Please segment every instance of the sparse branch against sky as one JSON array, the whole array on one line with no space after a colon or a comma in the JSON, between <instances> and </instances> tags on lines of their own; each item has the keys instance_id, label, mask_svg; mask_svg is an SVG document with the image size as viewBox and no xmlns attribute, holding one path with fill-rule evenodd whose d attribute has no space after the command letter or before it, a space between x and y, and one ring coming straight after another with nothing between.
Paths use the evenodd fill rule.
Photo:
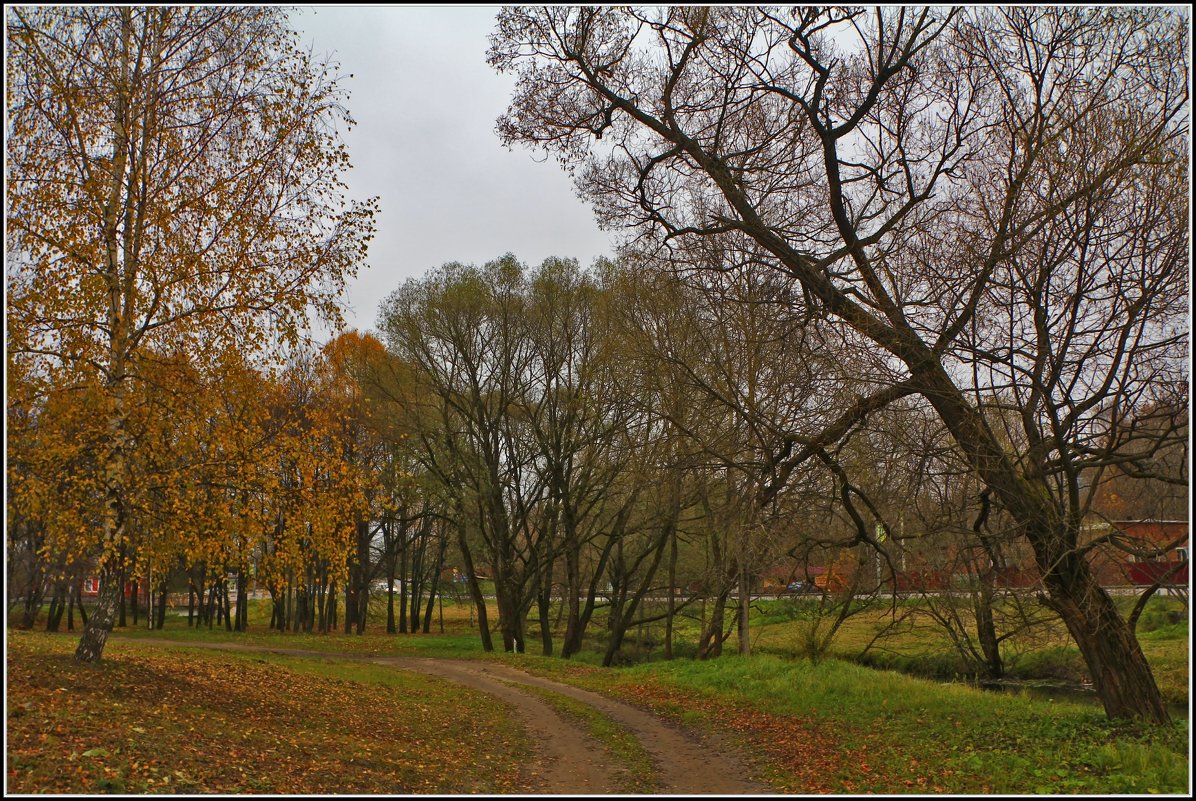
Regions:
<instances>
[{"instance_id":1,"label":"sparse branch against sky","mask_svg":"<svg viewBox=\"0 0 1196 801\"><path fill-rule=\"evenodd\" d=\"M495 120L507 108L514 78L498 74L486 64L485 55L498 6L318 6L297 8L291 22L316 57L338 62L350 94L349 111L358 124L344 137L354 167L346 177L353 198L380 197L381 212L368 260L346 290L346 326L364 331L375 327L378 302L402 282L450 261L481 264L510 251L527 264L537 264L548 256L575 258L585 267L601 255L613 255L612 237L599 230L589 207L575 196L568 176L553 162L538 163L526 149L505 150L494 133ZM327 339L327 332L316 332L317 339Z\"/></svg>"}]
</instances>

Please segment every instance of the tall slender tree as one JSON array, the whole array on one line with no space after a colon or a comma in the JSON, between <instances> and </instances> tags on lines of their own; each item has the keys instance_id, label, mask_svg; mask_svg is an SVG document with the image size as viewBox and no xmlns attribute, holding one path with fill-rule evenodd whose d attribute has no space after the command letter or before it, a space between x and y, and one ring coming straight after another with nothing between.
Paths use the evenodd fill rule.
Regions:
<instances>
[{"instance_id":1,"label":"tall slender tree","mask_svg":"<svg viewBox=\"0 0 1196 801\"><path fill-rule=\"evenodd\" d=\"M337 295L360 261L372 232L374 203L345 204L340 176L349 164L338 130L351 123L334 69L302 52L279 7L16 7L6 10L9 123L7 178L9 258L6 269L10 349L56 366L97 370L105 399L106 437L97 477L105 492L99 600L75 652L81 662L100 659L121 588L118 558L127 536L131 443L127 424L145 379L138 356L148 349L183 351L196 361L227 346L257 353L278 341L298 341L312 308L325 319L338 322Z\"/></svg>"}]
</instances>

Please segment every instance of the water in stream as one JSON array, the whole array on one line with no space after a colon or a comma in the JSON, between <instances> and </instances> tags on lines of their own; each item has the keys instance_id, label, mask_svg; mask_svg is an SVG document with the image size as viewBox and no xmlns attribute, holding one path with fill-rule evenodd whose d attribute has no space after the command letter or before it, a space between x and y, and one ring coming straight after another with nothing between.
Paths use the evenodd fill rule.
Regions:
<instances>
[{"instance_id":1,"label":"water in stream","mask_svg":"<svg viewBox=\"0 0 1196 801\"><path fill-rule=\"evenodd\" d=\"M1040 700L1058 700L1085 704L1100 709L1101 703L1093 688L1089 685L1061 682L1001 680L981 680L967 684L989 691L1021 694ZM1167 706L1173 719L1188 719L1190 715L1189 705L1173 703Z\"/></svg>"}]
</instances>

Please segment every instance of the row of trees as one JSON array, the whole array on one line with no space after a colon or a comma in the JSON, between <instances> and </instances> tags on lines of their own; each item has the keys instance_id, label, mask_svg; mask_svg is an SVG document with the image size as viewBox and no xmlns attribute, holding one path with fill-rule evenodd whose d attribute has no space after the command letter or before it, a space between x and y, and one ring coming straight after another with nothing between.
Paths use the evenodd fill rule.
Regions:
<instances>
[{"instance_id":1,"label":"row of trees","mask_svg":"<svg viewBox=\"0 0 1196 801\"><path fill-rule=\"evenodd\" d=\"M371 341L351 334L334 340L319 355L296 358L274 376L227 353L209 370L197 370L180 360L162 360L153 368L154 380L130 407L126 429L131 447L124 474L126 531L117 566L117 590L130 584L136 617L137 584L158 597L156 625L161 628L168 588L184 583L190 594L189 620L210 625L224 618L229 629L245 630L250 581L273 598L272 626L284 630L330 630L342 619L345 630L363 631L371 583L386 582L390 610L389 631L414 629L435 592L447 536L402 458L371 425L357 396L350 364ZM105 441L96 384L65 384L42 390L13 371L10 375L8 416L9 540L9 590L22 600L22 626L30 626L45 599L78 600L80 584L102 568L104 494L95 480ZM119 602L120 625L125 623L124 597Z\"/></svg>"},{"instance_id":2,"label":"row of trees","mask_svg":"<svg viewBox=\"0 0 1196 801\"><path fill-rule=\"evenodd\" d=\"M34 562L62 577L94 558L103 588L76 656L98 660L124 583L139 561L183 565L200 591L253 563L274 594L277 627L360 626L374 573L437 576L451 545L462 562L486 647L493 647L479 574L494 578L503 648L523 651L532 619L552 653L554 598L564 618L561 654L577 653L598 604L606 604L606 663L617 660L630 627L707 599L698 654L714 655L736 627L746 652L752 576L784 551L806 565L850 562L853 593L944 544L983 581L973 623L981 660L999 669L1001 623L992 617L992 572L1025 552L1042 584L1041 600L1068 625L1110 716L1168 717L1133 632L1090 570L1096 543L1083 535L1104 490L1165 480L1186 491L1188 116L1186 24L1170 9L850 10L547 8L504 9L492 38L491 64L516 73L517 91L498 133L561 159L604 224L630 232L623 258L588 271L556 258L531 271L509 256L480 268L450 264L388 297L378 318L381 341L351 333L282 370L258 354L294 352L309 306L336 323L335 296L371 238L373 204L344 204L337 125L350 123L333 73L296 48L279 9L14 9L9 15L9 319L10 531L26 538Z\"/></svg>"},{"instance_id":3,"label":"row of trees","mask_svg":"<svg viewBox=\"0 0 1196 801\"><path fill-rule=\"evenodd\" d=\"M858 380L871 354L817 337L805 320L773 297L767 273L733 272L697 288L635 260L602 263L587 273L570 260L550 259L532 272L509 255L481 268L449 265L405 286L386 300L379 321L389 348L372 337L349 332L273 376L228 354L207 372L163 358L129 428L137 459L129 460L127 537L121 580L150 576L161 627L167 585L183 579L190 590L189 620L243 630L250 577L274 599L271 626L284 630L364 630L371 587L388 586L388 632L428 629L445 562L463 565L485 648L493 648L479 574L494 577L504 648L523 651L531 621L546 653L576 654L598 609L607 664L619 659L628 631L663 620L665 655L672 655L675 616L702 607L698 656L717 655L734 629L741 653L751 650L746 611L763 570L783 563L812 585L811 566L836 571L824 626L811 628L808 654L824 652L839 624L884 589L925 590L930 614L951 632L965 657L992 678L1002 675L1001 641L1044 617L994 585L998 569L1025 564L1013 526L990 508L968 466L926 406L904 397L875 412L773 491L762 478L798 431L819 432L868 387ZM16 374L10 398L10 585L24 600L27 626L46 596L56 599L49 626L96 564L102 497L91 482L101 442L87 387L63 386L41 398ZM963 612L916 578L971 575L978 595ZM1004 413L995 398L984 411L996 425ZM999 595L1015 602L1015 616L1004 621ZM229 603L229 575L234 576L236 607Z\"/></svg>"},{"instance_id":4,"label":"row of trees","mask_svg":"<svg viewBox=\"0 0 1196 801\"><path fill-rule=\"evenodd\" d=\"M1082 653L1108 714L1164 721L1168 715L1130 625L1094 578L1081 532L1103 470L1153 475L1152 458L1177 427L1145 425L1149 408L1174 418L1187 404L1190 105L1188 19L1172 9L1018 8L1008 9L518 8L501 11L491 40L490 63L517 76L514 99L497 127L506 144L522 143L561 160L605 224L631 232L633 247L698 276L758 265L776 275L788 305L830 336L874 349L871 392L842 409L854 421L902 397L918 396L934 413L993 503L1003 508L1032 554L1046 590L1043 600L1061 617ZM821 437L792 436L766 476L768 496L847 429L834 424ZM995 424L982 408L993 397L1007 413Z\"/></svg>"},{"instance_id":5,"label":"row of trees","mask_svg":"<svg viewBox=\"0 0 1196 801\"><path fill-rule=\"evenodd\" d=\"M728 405L711 404L695 380L736 394L742 377L758 384L756 403L781 403L784 381L798 380L765 352L767 331L725 327L731 306L698 304L702 296L637 264L600 263L593 272L581 271L575 261L550 259L531 272L509 255L480 268L451 264L401 288L384 302L379 324L393 360L407 371L404 397L377 392L412 427L413 457L445 499L478 613L484 646L491 647L486 609L476 574L493 573L504 649L523 651L529 613L538 618L543 653L554 652L550 611L555 597L564 605L562 656L577 653L597 604L608 605L606 663L615 661L628 628L644 620L644 600L667 596L669 622L678 607L676 569L679 540L698 537L713 549L712 575L699 577L720 611L732 586L740 586L745 614L749 571L759 565L755 488L741 467L765 432L751 432ZM714 615L699 650L722 643L721 616ZM697 363L702 376L684 372Z\"/></svg>"},{"instance_id":6,"label":"row of trees","mask_svg":"<svg viewBox=\"0 0 1196 801\"><path fill-rule=\"evenodd\" d=\"M850 590L830 611L844 617L896 576L906 558L923 565L953 529L942 518L976 513L966 470L917 405L892 406L844 441L828 445L781 490L769 491L761 477L795 433L829 426L841 404L867 390L856 378L868 353L814 338L792 345L805 322L768 297L760 275L736 273L698 289L632 259L583 272L573 260L550 259L532 272L509 255L481 268L450 264L392 294L379 317L387 346L370 336L348 333L274 374L229 354L200 370L181 357L159 360L127 426L134 456L126 460L127 535L119 581L151 579L161 626L167 586L185 580L197 622L243 630L250 577L274 599L271 625L284 630L363 630L372 586L388 586L388 631L427 628L446 560L462 566L486 649L494 646L479 574L494 578L503 648L524 651L532 622L544 653L576 654L598 609L607 664L618 660L628 631L663 620L665 654L672 655L674 618L702 607L698 656L717 655L734 629L741 653L751 650L746 614L761 571L783 562L799 568L830 565L853 578ZM62 385L43 395L15 374L9 410L13 564L26 565L11 587L24 597L28 626L46 594L60 595L96 569L104 497L93 482L104 439L88 387ZM899 507L909 519L889 537L874 526L890 526Z\"/></svg>"}]
</instances>

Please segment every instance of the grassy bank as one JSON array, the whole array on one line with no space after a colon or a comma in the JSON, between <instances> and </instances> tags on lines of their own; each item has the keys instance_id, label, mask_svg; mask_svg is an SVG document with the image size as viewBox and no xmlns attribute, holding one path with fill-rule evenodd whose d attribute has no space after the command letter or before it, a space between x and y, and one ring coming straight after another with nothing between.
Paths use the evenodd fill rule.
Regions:
<instances>
[{"instance_id":1,"label":"grassy bank","mask_svg":"<svg viewBox=\"0 0 1196 801\"><path fill-rule=\"evenodd\" d=\"M943 629L921 618L893 627L893 608L881 604L847 619L831 643L826 656L884 670L894 670L926 678L962 682L970 670ZM376 655L415 655L473 657L482 651L470 604L447 602L437 608L429 635L414 633L387 635L384 598L374 598L365 635L344 635L341 630L305 637L303 648L346 651ZM1177 599L1156 597L1150 601L1137 627L1139 641L1166 701L1178 710L1188 705L1190 677L1189 625L1186 611ZM1008 679L1015 681L1067 685L1077 690L1087 683L1087 668L1061 622L1056 619L1007 639L1002 647ZM757 600L752 604L751 632L752 652L788 659L804 656L807 630L818 622L813 598ZM143 623L114 629L120 636L242 642L288 648L298 635L269 629L269 601L256 598L249 603L249 632L229 632L221 626L189 628L185 614L168 614L164 631L148 631ZM663 653L663 623L630 629L623 652L624 663L659 661ZM605 609L596 610L582 651L573 657L574 662L599 665L604 651ZM676 618L673 653L679 657L693 657L700 624L695 615ZM530 619L526 635L529 652L540 652L539 626ZM1133 598L1116 598L1127 612ZM501 636L492 628L495 645L501 649ZM896 614L907 612L910 604L903 601ZM498 619L497 609L491 601L491 621ZM727 652L735 649L733 634L726 644Z\"/></svg>"},{"instance_id":2,"label":"grassy bank","mask_svg":"<svg viewBox=\"0 0 1196 801\"><path fill-rule=\"evenodd\" d=\"M943 627L929 621L926 615L909 615L903 625L893 626L894 611L898 616L909 613L914 606L908 602L894 609L883 604L849 618L833 640L826 655L868 666L936 679L963 680L971 671ZM1006 639L1001 646L1008 680L1069 686L1077 690L1088 683L1088 671L1079 652L1062 622L1055 617ZM1139 641L1166 702L1176 707L1187 707L1189 692L1189 627L1186 610L1176 598L1152 597L1137 626ZM812 601L786 600L758 603L753 651L785 658L803 654L806 631L816 622ZM1135 598L1119 597L1114 600L1127 614Z\"/></svg>"},{"instance_id":3,"label":"grassy bank","mask_svg":"<svg viewBox=\"0 0 1196 801\"><path fill-rule=\"evenodd\" d=\"M150 648L131 638L114 638L100 666L83 667L70 660L76 637L10 631L8 670L9 789L18 792L296 792L504 792L520 786L519 763L528 745L499 704L463 688L383 667L333 660ZM227 640L318 651L434 655L496 659L637 704L742 745L754 763L756 778L790 793L1182 793L1188 791L1188 721L1162 729L1110 723L1094 706L975 690L829 659L816 663L767 655L647 662L614 670L528 654L485 655L468 632L439 636L230 634L202 629L183 636L200 641ZM647 771L631 746L598 715L557 698L562 712L582 717L614 756L631 767L632 785L646 787Z\"/></svg>"},{"instance_id":4,"label":"grassy bank","mask_svg":"<svg viewBox=\"0 0 1196 801\"><path fill-rule=\"evenodd\" d=\"M651 662L609 672L540 658L522 658L524 667L641 704L674 719L732 738L754 755L759 775L784 792L803 793L1185 793L1188 789L1188 725L1186 719L1164 729L1110 723L1090 705L1048 701L932 682L894 672L874 670L832 659L817 663L766 656L731 657L708 661Z\"/></svg>"},{"instance_id":5,"label":"grassy bank","mask_svg":"<svg viewBox=\"0 0 1196 801\"><path fill-rule=\"evenodd\" d=\"M902 629L867 649L887 619L879 610L850 618L822 662L794 657L803 624L799 599L757 603L753 623L754 656L661 662L658 632L634 630L630 651L644 660L613 671L596 668L602 620L594 620L589 648L568 662L527 654L483 654L467 606L444 606L445 633L420 634L386 635L383 616L372 619L365 635L283 633L267 630L265 602L253 602L250 632L188 628L184 617L169 616L164 632L130 628L117 631L99 673L106 683L94 698L71 691L89 678L69 658L77 636L9 632L10 789L18 790L21 775L55 784L52 774L61 763L91 783L69 785L77 791L124 788L135 793L179 788L178 781L203 779L235 792L283 792L266 782L280 747L294 761L310 754L267 739L272 726L249 724L247 739L237 753L268 747L254 784L218 766L228 742L219 732L244 722L229 705L205 709L211 692L178 701L182 716L157 710L153 725L188 744L181 752L197 754L182 778L145 772L156 764L153 754L140 751L137 728L151 733L141 718L119 711L114 732L93 742L66 724L103 716L103 692L117 703L151 694L182 675L186 693L203 684L193 674L218 687L223 677L244 669L266 696L287 693L270 676L303 677L312 706L339 735L324 737L323 720L273 722L310 732L305 740L333 742L326 765L352 766L364 758L401 777L414 775L398 753L381 760L353 754L347 737L353 722L333 723L339 711L318 698L368 698L367 706L385 709L386 697L403 696L433 709L463 707L475 719L509 732L491 759L506 770L492 787L496 792L517 782L518 736L486 700L415 677L367 665L266 655L261 658L168 651L163 663L135 641L144 638L221 641L330 652L496 659L636 703L677 720L735 740L755 757L757 777L787 793L1185 793L1188 789L1190 728L1185 717L1162 730L1108 722L1097 704L1036 697L1028 690L1000 694L908 675L916 672L950 679L956 657L943 633L930 627ZM1187 704L1189 676L1189 628L1166 598L1152 601L1139 626L1139 639L1167 699ZM1048 626L1034 632L1034 641L1013 642L1012 676L1079 682L1085 666L1067 637ZM558 699L562 712L586 718L597 737L616 753L621 733L603 730L603 719ZM454 785L442 776L438 788L485 786L482 774L470 774ZM693 621L681 621L678 643L691 638ZM864 667L857 662L870 658L879 667L900 667L904 672ZM203 720L203 726L179 728L172 720ZM237 708L242 711L260 702L245 695ZM435 792L432 785L415 783L411 792ZM540 645L533 625L528 638L533 651ZM461 747L472 743L469 730L461 730ZM295 792L324 792L311 782ZM234 681L233 695L253 689ZM450 731L459 723L433 718ZM40 718L45 703L57 717Z\"/></svg>"}]
</instances>

